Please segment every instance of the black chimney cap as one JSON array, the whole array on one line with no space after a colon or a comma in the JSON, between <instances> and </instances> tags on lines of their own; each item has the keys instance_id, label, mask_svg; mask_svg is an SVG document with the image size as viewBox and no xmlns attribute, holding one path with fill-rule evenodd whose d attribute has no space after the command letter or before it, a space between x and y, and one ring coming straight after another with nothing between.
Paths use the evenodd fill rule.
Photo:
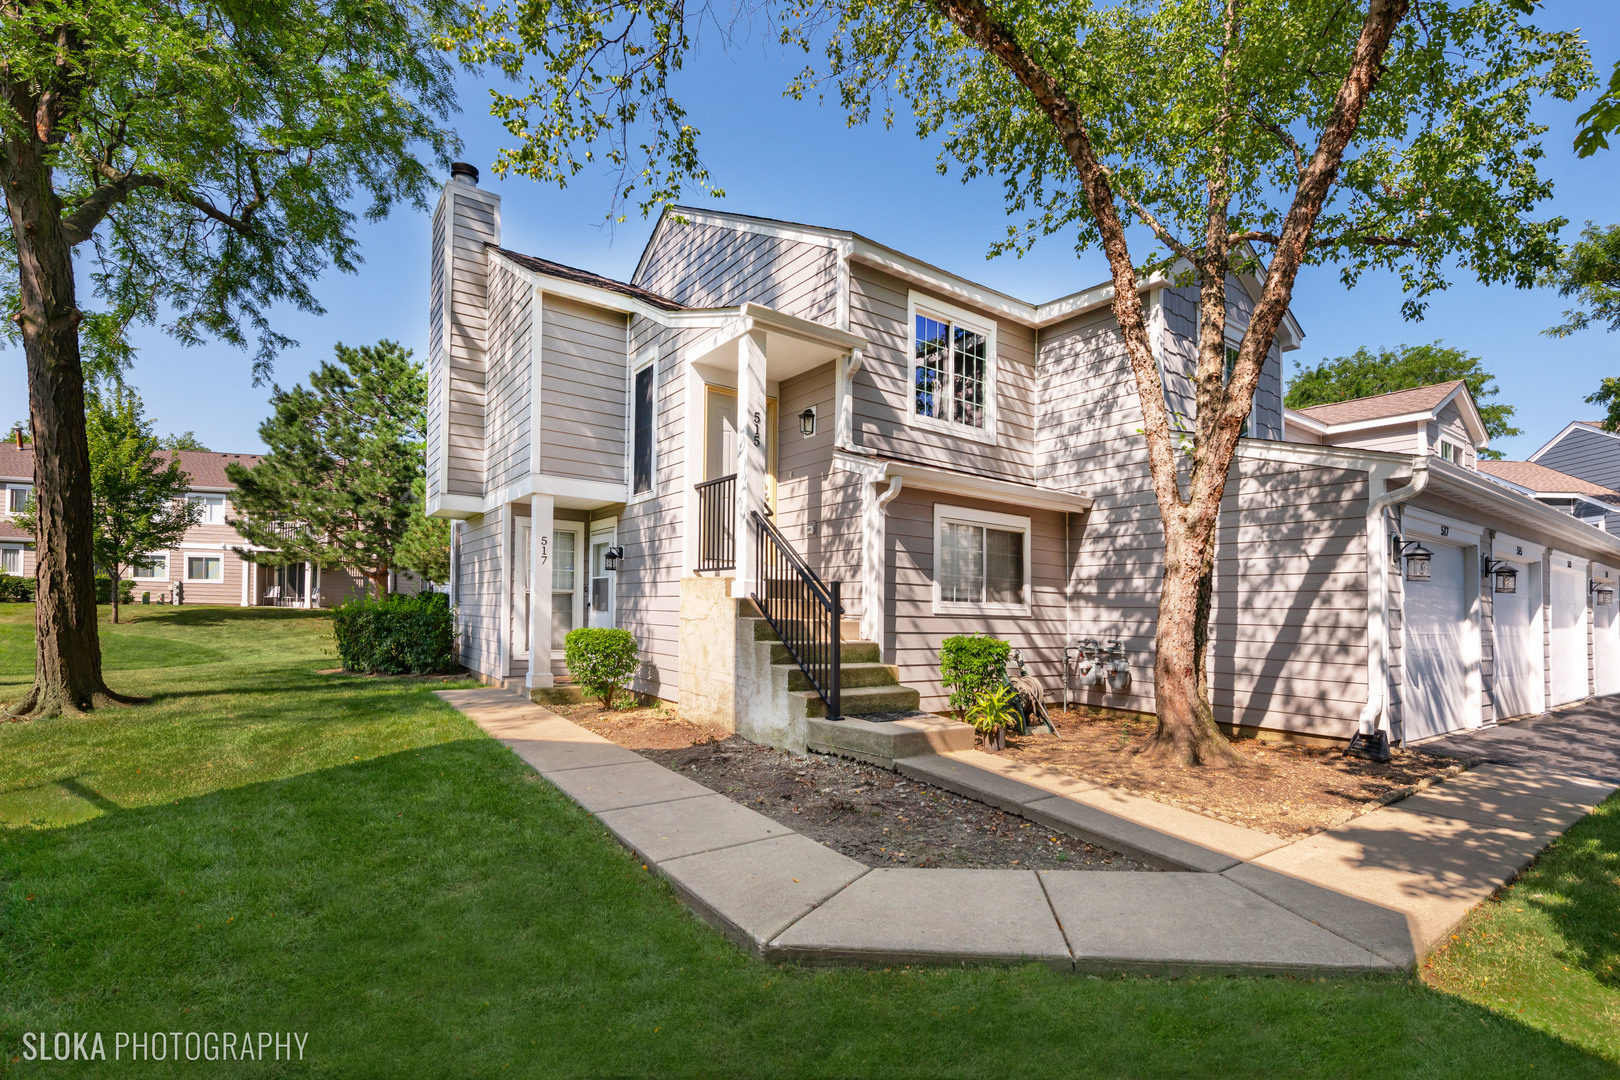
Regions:
<instances>
[{"instance_id":1,"label":"black chimney cap","mask_svg":"<svg viewBox=\"0 0 1620 1080\"><path fill-rule=\"evenodd\" d=\"M479 170L471 164L464 162L453 162L450 169L452 176L466 176L475 186L479 178Z\"/></svg>"}]
</instances>

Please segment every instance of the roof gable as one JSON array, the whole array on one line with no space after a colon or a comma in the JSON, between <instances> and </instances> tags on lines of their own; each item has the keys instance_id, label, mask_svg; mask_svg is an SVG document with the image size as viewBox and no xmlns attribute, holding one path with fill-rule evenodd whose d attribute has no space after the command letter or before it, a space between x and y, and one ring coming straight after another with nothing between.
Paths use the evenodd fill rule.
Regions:
<instances>
[{"instance_id":1,"label":"roof gable","mask_svg":"<svg viewBox=\"0 0 1620 1080\"><path fill-rule=\"evenodd\" d=\"M1299 409L1298 414L1330 429L1350 425L1366 427L1412 419L1437 419L1448 404L1454 403L1477 448L1489 443L1483 421L1465 383L1459 379L1446 382Z\"/></svg>"}]
</instances>

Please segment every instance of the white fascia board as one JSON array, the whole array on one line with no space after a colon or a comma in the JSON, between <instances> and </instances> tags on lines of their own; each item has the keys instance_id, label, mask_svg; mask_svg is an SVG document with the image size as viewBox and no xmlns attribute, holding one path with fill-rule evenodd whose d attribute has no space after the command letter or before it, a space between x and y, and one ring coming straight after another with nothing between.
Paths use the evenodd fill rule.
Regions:
<instances>
[{"instance_id":1,"label":"white fascia board","mask_svg":"<svg viewBox=\"0 0 1620 1080\"><path fill-rule=\"evenodd\" d=\"M1409 470L1414 464L1414 455L1354 448L1244 438L1239 440L1235 453L1240 458L1289 464L1342 468L1367 471L1380 464L1404 465Z\"/></svg>"},{"instance_id":2,"label":"white fascia board","mask_svg":"<svg viewBox=\"0 0 1620 1080\"><path fill-rule=\"evenodd\" d=\"M482 515L484 511L484 501L481 497L458 494L447 494L442 492L429 497L425 516L450 519L466 519Z\"/></svg>"},{"instance_id":3,"label":"white fascia board","mask_svg":"<svg viewBox=\"0 0 1620 1080\"><path fill-rule=\"evenodd\" d=\"M810 320L791 315L751 302L745 302L740 307L739 314L753 322L753 328L771 330L845 350L866 348L869 343L863 336Z\"/></svg>"},{"instance_id":4,"label":"white fascia board","mask_svg":"<svg viewBox=\"0 0 1620 1080\"><path fill-rule=\"evenodd\" d=\"M1493 503L1504 516L1517 516L1537 530L1580 546L1598 549L1620 558L1620 538L1526 496L1480 478L1477 474L1437 458L1429 458L1430 479L1427 494L1441 494L1448 491Z\"/></svg>"},{"instance_id":5,"label":"white fascia board","mask_svg":"<svg viewBox=\"0 0 1620 1080\"><path fill-rule=\"evenodd\" d=\"M1435 410L1423 410L1414 412L1364 420L1335 423L1317 422L1322 423L1326 434L1347 434L1387 427L1392 427L1419 422L1426 423L1435 419Z\"/></svg>"},{"instance_id":6,"label":"white fascia board","mask_svg":"<svg viewBox=\"0 0 1620 1080\"><path fill-rule=\"evenodd\" d=\"M1297 426L1316 434L1328 434L1330 430L1329 426L1296 410L1284 407L1284 413L1285 423L1290 426Z\"/></svg>"},{"instance_id":7,"label":"white fascia board","mask_svg":"<svg viewBox=\"0 0 1620 1080\"><path fill-rule=\"evenodd\" d=\"M1094 501L1090 496L967 474L948 470L837 451L834 456L834 468L859 474L866 481L876 483L895 476L901 477L907 489L925 490L999 502L1015 506L1064 512L1080 512L1090 508Z\"/></svg>"},{"instance_id":8,"label":"white fascia board","mask_svg":"<svg viewBox=\"0 0 1620 1080\"><path fill-rule=\"evenodd\" d=\"M1609 432L1582 422L1570 422L1567 426L1540 448L1528 457L1529 462L1536 462L1544 454L1554 447L1572 432L1578 430L1607 437L1616 440L1620 440L1620 434Z\"/></svg>"},{"instance_id":9,"label":"white fascia board","mask_svg":"<svg viewBox=\"0 0 1620 1080\"><path fill-rule=\"evenodd\" d=\"M604 505L628 502L628 485L621 482L593 481L542 474L529 474L492 493L482 500L483 513L537 495L547 495L560 499Z\"/></svg>"},{"instance_id":10,"label":"white fascia board","mask_svg":"<svg viewBox=\"0 0 1620 1080\"><path fill-rule=\"evenodd\" d=\"M1436 416L1445 405L1455 400L1459 401L1460 410L1463 414L1465 426L1469 428L1476 450L1488 445L1489 439L1483 420L1465 384L1459 385L1430 411Z\"/></svg>"}]
</instances>

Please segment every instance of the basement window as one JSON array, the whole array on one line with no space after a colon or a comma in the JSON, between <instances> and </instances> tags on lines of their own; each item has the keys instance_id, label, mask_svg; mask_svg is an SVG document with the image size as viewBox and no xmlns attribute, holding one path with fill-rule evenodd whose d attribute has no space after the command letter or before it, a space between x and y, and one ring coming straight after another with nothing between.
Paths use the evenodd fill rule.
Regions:
<instances>
[{"instance_id":1,"label":"basement window","mask_svg":"<svg viewBox=\"0 0 1620 1080\"><path fill-rule=\"evenodd\" d=\"M936 614L1029 614L1030 527L1028 518L957 507L935 505L935 576L933 592L933 609Z\"/></svg>"}]
</instances>

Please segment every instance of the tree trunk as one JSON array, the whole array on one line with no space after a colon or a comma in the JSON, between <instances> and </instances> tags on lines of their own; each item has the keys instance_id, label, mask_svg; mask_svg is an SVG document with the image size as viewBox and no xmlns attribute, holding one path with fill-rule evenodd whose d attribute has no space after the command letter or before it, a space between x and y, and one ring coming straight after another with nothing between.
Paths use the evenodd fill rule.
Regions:
<instances>
[{"instance_id":1,"label":"tree trunk","mask_svg":"<svg viewBox=\"0 0 1620 1080\"><path fill-rule=\"evenodd\" d=\"M110 600L112 612L112 623L119 624L119 588L120 580L118 574L115 570L110 576Z\"/></svg>"},{"instance_id":2,"label":"tree trunk","mask_svg":"<svg viewBox=\"0 0 1620 1080\"><path fill-rule=\"evenodd\" d=\"M1188 528L1166 528L1166 550L1155 641L1154 685L1157 725L1142 753L1147 759L1180 765L1241 766L1249 764L1219 732L1209 698L1205 667L1208 617L1212 591L1214 525L1219 517L1213 516Z\"/></svg>"},{"instance_id":3,"label":"tree trunk","mask_svg":"<svg viewBox=\"0 0 1620 1080\"><path fill-rule=\"evenodd\" d=\"M16 319L22 331L28 379L35 465L36 539L36 670L34 686L6 715L38 717L58 715L67 708L83 711L111 700L125 700L111 693L103 682L92 557L92 506L78 329L81 316L77 308L71 246L64 234L44 150L26 126L8 134L2 183L16 245L21 304Z\"/></svg>"},{"instance_id":4,"label":"tree trunk","mask_svg":"<svg viewBox=\"0 0 1620 1080\"><path fill-rule=\"evenodd\" d=\"M371 572L370 576L376 599L380 601L386 598L388 592L389 570L386 565L379 568L374 568Z\"/></svg>"}]
</instances>

